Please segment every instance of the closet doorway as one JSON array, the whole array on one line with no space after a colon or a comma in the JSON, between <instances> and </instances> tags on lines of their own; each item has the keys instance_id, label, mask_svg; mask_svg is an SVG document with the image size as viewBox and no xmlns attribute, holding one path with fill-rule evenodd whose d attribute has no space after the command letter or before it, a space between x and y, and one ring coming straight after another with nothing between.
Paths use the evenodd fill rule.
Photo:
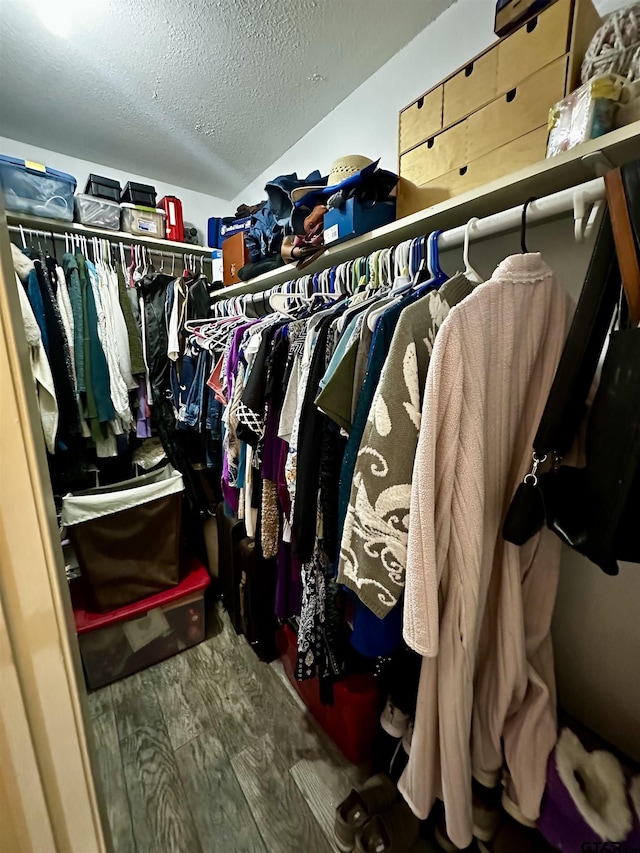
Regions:
<instances>
[{"instance_id":1,"label":"closet doorway","mask_svg":"<svg viewBox=\"0 0 640 853\"><path fill-rule=\"evenodd\" d=\"M208 608L206 641L135 675L87 694L77 641L43 439L21 321L4 209L0 209L1 289L0 293L1 427L0 625L2 702L0 709L0 752L3 770L0 818L3 850L84 853L247 851L283 853L296 850L330 853L335 807L353 785L366 779L367 768L351 764L319 728L290 684L279 661L271 665L260 662L244 638L236 634L218 602Z\"/></svg>"}]
</instances>

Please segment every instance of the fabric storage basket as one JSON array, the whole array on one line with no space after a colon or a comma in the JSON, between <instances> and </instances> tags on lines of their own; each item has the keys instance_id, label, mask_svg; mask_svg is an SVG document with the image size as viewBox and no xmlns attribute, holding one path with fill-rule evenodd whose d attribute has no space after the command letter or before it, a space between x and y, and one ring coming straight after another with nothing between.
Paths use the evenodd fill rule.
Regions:
<instances>
[{"instance_id":1,"label":"fabric storage basket","mask_svg":"<svg viewBox=\"0 0 640 853\"><path fill-rule=\"evenodd\" d=\"M205 633L205 591L210 582L210 577L205 567L196 559L191 559L185 569L185 576L178 586L105 614L96 613L86 610L82 602L74 604L74 618L87 683L90 689L97 689L148 667L202 641Z\"/></svg>"},{"instance_id":2,"label":"fabric storage basket","mask_svg":"<svg viewBox=\"0 0 640 853\"><path fill-rule=\"evenodd\" d=\"M40 217L72 222L74 213L74 194L76 187L76 179L70 175L31 161L26 161L0 154L0 181L7 210Z\"/></svg>"},{"instance_id":3,"label":"fabric storage basket","mask_svg":"<svg viewBox=\"0 0 640 853\"><path fill-rule=\"evenodd\" d=\"M165 221L166 215L164 211L160 209L134 205L127 203L122 203L122 230L137 236L149 236L157 238L164 239L165 235Z\"/></svg>"},{"instance_id":4,"label":"fabric storage basket","mask_svg":"<svg viewBox=\"0 0 640 853\"><path fill-rule=\"evenodd\" d=\"M85 225L94 227L118 231L120 227L120 205L116 202L97 197L89 194L79 194L75 195L75 201L76 213L78 221Z\"/></svg>"},{"instance_id":5,"label":"fabric storage basket","mask_svg":"<svg viewBox=\"0 0 640 853\"><path fill-rule=\"evenodd\" d=\"M179 580L179 554L183 484L182 475L168 465L161 470L113 485L67 495L63 498L62 523L68 531L92 605L101 611L117 608L176 585Z\"/></svg>"}]
</instances>

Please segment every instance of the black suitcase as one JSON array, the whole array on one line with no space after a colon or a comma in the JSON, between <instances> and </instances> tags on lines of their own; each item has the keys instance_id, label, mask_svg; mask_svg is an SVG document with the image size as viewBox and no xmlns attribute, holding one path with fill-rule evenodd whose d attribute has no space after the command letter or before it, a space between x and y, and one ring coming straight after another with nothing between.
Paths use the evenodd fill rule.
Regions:
<instances>
[{"instance_id":1,"label":"black suitcase","mask_svg":"<svg viewBox=\"0 0 640 853\"><path fill-rule=\"evenodd\" d=\"M262 550L256 541L245 536L234 545L235 574L239 582L239 605L242 630L257 656L265 662L270 662L278 656L276 641L277 620L274 613L277 572L276 558L265 559L262 555Z\"/></svg>"},{"instance_id":2,"label":"black suitcase","mask_svg":"<svg viewBox=\"0 0 640 853\"><path fill-rule=\"evenodd\" d=\"M217 521L219 580L223 605L228 613L236 633L242 633L242 623L240 607L240 580L237 575L234 554L235 545L246 535L244 522L240 521L237 517L229 517L224 511L224 506L222 502L218 506L216 511Z\"/></svg>"}]
</instances>

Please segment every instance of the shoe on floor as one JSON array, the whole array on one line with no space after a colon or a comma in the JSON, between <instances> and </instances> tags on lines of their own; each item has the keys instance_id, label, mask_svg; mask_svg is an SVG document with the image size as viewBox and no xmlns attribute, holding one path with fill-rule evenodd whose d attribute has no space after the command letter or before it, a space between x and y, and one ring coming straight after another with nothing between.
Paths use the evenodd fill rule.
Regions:
<instances>
[{"instance_id":1,"label":"shoe on floor","mask_svg":"<svg viewBox=\"0 0 640 853\"><path fill-rule=\"evenodd\" d=\"M391 736L395 738L402 738L406 731L408 726L410 717L396 706L389 696L380 717L380 723L384 731Z\"/></svg>"},{"instance_id":2,"label":"shoe on floor","mask_svg":"<svg viewBox=\"0 0 640 853\"><path fill-rule=\"evenodd\" d=\"M626 790L627 785L622 766L614 755L604 750L587 751L575 733L564 727L547 765L547 781L538 824L540 831L550 844L561 849L568 849L572 846L579 846L578 842L591 842L595 848L595 843L604 840L611 842L610 847L614 850L616 841L623 848L633 825L633 817Z\"/></svg>"},{"instance_id":3,"label":"shoe on floor","mask_svg":"<svg viewBox=\"0 0 640 853\"><path fill-rule=\"evenodd\" d=\"M554 853L555 848L552 848L535 828L531 828L519 823L511 817L506 815L492 843L478 841L478 849L484 853L522 853Z\"/></svg>"},{"instance_id":4,"label":"shoe on floor","mask_svg":"<svg viewBox=\"0 0 640 853\"><path fill-rule=\"evenodd\" d=\"M436 806L436 822L434 828L434 833L435 839L440 848L447 853L477 853L478 849L475 838L467 848L459 848L452 842L447 833L445 817L444 804L439 801Z\"/></svg>"},{"instance_id":5,"label":"shoe on floor","mask_svg":"<svg viewBox=\"0 0 640 853\"><path fill-rule=\"evenodd\" d=\"M420 823L404 800L398 800L385 813L374 815L357 835L355 853L408 853L416 842L419 835Z\"/></svg>"},{"instance_id":6,"label":"shoe on floor","mask_svg":"<svg viewBox=\"0 0 640 853\"><path fill-rule=\"evenodd\" d=\"M385 811L399 796L397 789L389 777L381 773L371 777L358 789L354 788L346 798L337 806L334 827L335 840L339 849L345 853L351 853L354 849L356 842L356 834L376 812Z\"/></svg>"},{"instance_id":7,"label":"shoe on floor","mask_svg":"<svg viewBox=\"0 0 640 853\"><path fill-rule=\"evenodd\" d=\"M472 789L472 800L473 836L477 839L484 842L492 841L496 835L503 817L501 802L502 785L498 785L494 788L489 788L482 785L474 779Z\"/></svg>"}]
</instances>

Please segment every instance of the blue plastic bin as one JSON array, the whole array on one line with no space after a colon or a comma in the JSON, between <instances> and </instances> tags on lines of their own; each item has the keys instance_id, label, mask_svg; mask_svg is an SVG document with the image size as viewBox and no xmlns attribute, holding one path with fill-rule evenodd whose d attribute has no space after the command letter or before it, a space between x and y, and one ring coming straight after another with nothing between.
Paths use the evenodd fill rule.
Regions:
<instances>
[{"instance_id":1,"label":"blue plastic bin","mask_svg":"<svg viewBox=\"0 0 640 853\"><path fill-rule=\"evenodd\" d=\"M74 194L77 182L73 176L44 166L40 164L0 154L0 185L2 189L6 210L46 218L72 222L74 215Z\"/></svg>"}]
</instances>

